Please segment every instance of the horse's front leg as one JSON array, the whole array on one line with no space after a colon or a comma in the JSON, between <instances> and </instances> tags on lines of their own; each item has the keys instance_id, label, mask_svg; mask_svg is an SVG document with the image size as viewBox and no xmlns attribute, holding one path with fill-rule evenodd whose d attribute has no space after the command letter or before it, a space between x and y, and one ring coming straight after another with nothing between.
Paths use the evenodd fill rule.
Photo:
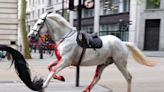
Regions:
<instances>
[{"instance_id":1,"label":"horse's front leg","mask_svg":"<svg viewBox=\"0 0 164 92\"><path fill-rule=\"evenodd\" d=\"M53 67L50 72L46 80L43 84L43 88L46 88L48 85L50 81L53 77L55 75L64 68L65 68L66 65L65 64L63 60L61 60L56 64L57 65Z\"/></svg>"},{"instance_id":2,"label":"horse's front leg","mask_svg":"<svg viewBox=\"0 0 164 92\"><path fill-rule=\"evenodd\" d=\"M53 61L55 62L50 62L52 63L48 64L48 69L51 73L52 68L57 65L59 61ZM65 81L65 78L62 76L60 76L54 75L53 78L58 80L61 81Z\"/></svg>"}]
</instances>

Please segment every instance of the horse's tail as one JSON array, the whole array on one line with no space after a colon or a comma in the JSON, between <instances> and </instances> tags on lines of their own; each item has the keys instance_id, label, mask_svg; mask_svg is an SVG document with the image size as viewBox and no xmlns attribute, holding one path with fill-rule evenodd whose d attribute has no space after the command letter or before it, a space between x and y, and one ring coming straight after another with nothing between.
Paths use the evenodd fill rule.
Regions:
<instances>
[{"instance_id":1,"label":"horse's tail","mask_svg":"<svg viewBox=\"0 0 164 92\"><path fill-rule=\"evenodd\" d=\"M12 48L5 45L0 45L0 50L6 51L10 53L12 57L12 62L11 66L13 64L15 65L15 69L17 74L19 77L26 85L28 87L32 90L36 91L40 91L44 88L42 88L43 83L43 79L41 78L34 77L33 81L31 78L31 75L30 70L28 66L28 65L23 56L20 52Z\"/></svg>"},{"instance_id":2,"label":"horse's tail","mask_svg":"<svg viewBox=\"0 0 164 92\"><path fill-rule=\"evenodd\" d=\"M145 57L144 55L136 46L129 42L124 42L130 51L131 51L134 58L138 63L144 65L152 67L156 65L158 63L156 62L155 62Z\"/></svg>"}]
</instances>

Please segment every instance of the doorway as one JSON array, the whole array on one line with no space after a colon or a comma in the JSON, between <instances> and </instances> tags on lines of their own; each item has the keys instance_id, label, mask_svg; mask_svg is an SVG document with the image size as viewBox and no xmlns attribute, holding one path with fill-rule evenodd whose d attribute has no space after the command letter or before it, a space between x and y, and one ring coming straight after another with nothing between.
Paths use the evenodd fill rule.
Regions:
<instances>
[{"instance_id":1,"label":"doorway","mask_svg":"<svg viewBox=\"0 0 164 92\"><path fill-rule=\"evenodd\" d=\"M145 26L145 35L144 46L144 50L146 50L155 51L159 49L159 39L160 25L160 19L148 19L147 21L146 19Z\"/></svg>"}]
</instances>

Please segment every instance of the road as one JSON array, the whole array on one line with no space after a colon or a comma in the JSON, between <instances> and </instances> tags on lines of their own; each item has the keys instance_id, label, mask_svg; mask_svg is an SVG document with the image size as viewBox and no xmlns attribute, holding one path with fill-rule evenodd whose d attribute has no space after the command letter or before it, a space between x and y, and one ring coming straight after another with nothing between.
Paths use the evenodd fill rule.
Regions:
<instances>
[{"instance_id":1,"label":"road","mask_svg":"<svg viewBox=\"0 0 164 92\"><path fill-rule=\"evenodd\" d=\"M156 59L154 60L158 61L158 65L155 67L148 67L141 65L137 63L130 57L129 56L128 65L128 69L131 73L133 77L132 86L132 92L164 92L164 77L163 79L164 73L164 57L149 57L152 59ZM122 75L115 66L116 65L111 65L105 69L102 76L100 82L99 80L98 84L106 88L112 89L113 91L114 92L126 92L126 82L123 76ZM54 60L54 58L49 56L45 56L45 59L39 60L34 54L34 59L30 60L27 60L29 64L32 74L33 75L41 76L44 78L46 78L48 74L47 65L49 62ZM0 81L1 83L0 88L3 88L3 82L10 82L14 81L15 82L20 81L20 80L15 73L13 67L10 69L8 69L10 62L1 62L0 69ZM89 83L92 79L94 75L95 67L81 67L81 74L80 81L85 83ZM75 74L76 68L74 67L68 67L59 73L59 75L63 75L64 76L66 80L66 84L70 82L75 82ZM63 82L61 82L54 80L51 82L57 85ZM9 91L2 91L5 92L11 92ZM24 87L24 85L22 88L23 91Z\"/></svg>"},{"instance_id":2,"label":"road","mask_svg":"<svg viewBox=\"0 0 164 92\"><path fill-rule=\"evenodd\" d=\"M75 88L74 83L70 82L62 83L57 83L51 82L48 88L43 91L48 92L82 92L86 85L86 83L81 83L81 86L80 87L76 87ZM33 91L27 88L24 84L20 83L0 83L0 92L33 92ZM112 91L106 88L101 87L103 86L96 85L93 89L92 91L95 92L110 92Z\"/></svg>"}]
</instances>

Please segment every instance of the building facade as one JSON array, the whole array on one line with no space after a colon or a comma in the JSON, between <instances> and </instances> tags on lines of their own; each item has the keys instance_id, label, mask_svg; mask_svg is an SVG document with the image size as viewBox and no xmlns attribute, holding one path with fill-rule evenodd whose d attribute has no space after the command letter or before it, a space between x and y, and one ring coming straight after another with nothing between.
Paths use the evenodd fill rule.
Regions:
<instances>
[{"instance_id":1,"label":"building facade","mask_svg":"<svg viewBox=\"0 0 164 92\"><path fill-rule=\"evenodd\" d=\"M98 32L100 36L105 35L110 35L108 34L115 35L121 39L122 40L127 41L129 36L128 34L129 30L129 14L130 0L95 0L95 5L93 9L87 9L83 8L82 11L82 31L93 32ZM74 26L78 25L77 24L77 20L75 17L74 22Z\"/></svg>"},{"instance_id":2,"label":"building facade","mask_svg":"<svg viewBox=\"0 0 164 92\"><path fill-rule=\"evenodd\" d=\"M101 35L106 35L111 34L115 35L123 40L125 40L127 41L129 36L128 35L129 27L128 29L129 23L129 10L130 0L95 0L95 5L93 9L87 9L83 8L82 11L82 25L81 29L82 31L93 32L97 32ZM73 26L77 26L77 11L72 11L68 10L69 0L27 0L28 2L27 15L28 13L28 27L29 29L32 27L36 20L41 14L48 11L55 12L60 14L64 11L63 15ZM74 0L75 2L74 1L75 9L78 4L78 0Z\"/></svg>"},{"instance_id":3,"label":"building facade","mask_svg":"<svg viewBox=\"0 0 164 92\"><path fill-rule=\"evenodd\" d=\"M18 26L18 0L0 0L0 44L10 45L12 47L16 48L17 46L17 42Z\"/></svg>"},{"instance_id":4,"label":"building facade","mask_svg":"<svg viewBox=\"0 0 164 92\"><path fill-rule=\"evenodd\" d=\"M40 16L42 14L46 12L47 4L47 2L50 0L27 0L27 11L26 9L27 13L27 17L26 15L27 19L27 31L31 31L30 30Z\"/></svg>"},{"instance_id":5,"label":"building facade","mask_svg":"<svg viewBox=\"0 0 164 92\"><path fill-rule=\"evenodd\" d=\"M132 25L130 27L130 41L135 43L140 49L144 50L159 51L157 50L163 51L164 49L164 16L164 1L162 0L143 0L140 2L136 2L136 0L131 0L130 21L131 19L132 21ZM159 1L155 3L153 1Z\"/></svg>"},{"instance_id":6,"label":"building facade","mask_svg":"<svg viewBox=\"0 0 164 92\"><path fill-rule=\"evenodd\" d=\"M65 10L64 8L65 12L68 7L68 3L67 1L69 0L27 0L27 30L29 31L35 23L40 16L41 15L46 12L55 12L61 14L62 12L62 8L63 8L62 4L64 1L64 6Z\"/></svg>"}]
</instances>

